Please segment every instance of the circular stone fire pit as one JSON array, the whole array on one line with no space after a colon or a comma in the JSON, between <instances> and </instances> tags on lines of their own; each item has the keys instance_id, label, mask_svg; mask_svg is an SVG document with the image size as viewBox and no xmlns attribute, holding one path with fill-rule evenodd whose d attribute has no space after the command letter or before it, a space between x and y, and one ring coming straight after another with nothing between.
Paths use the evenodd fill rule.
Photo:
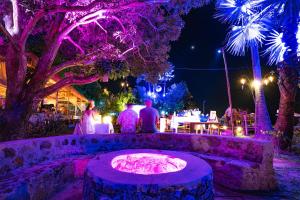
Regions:
<instances>
[{"instance_id":1,"label":"circular stone fire pit","mask_svg":"<svg viewBox=\"0 0 300 200\"><path fill-rule=\"evenodd\" d=\"M211 167L203 160L190 154L181 152L160 150L139 149L117 151L99 155L90 161L85 172L84 183L84 200L113 199L192 199L213 199L213 179Z\"/></svg>"}]
</instances>

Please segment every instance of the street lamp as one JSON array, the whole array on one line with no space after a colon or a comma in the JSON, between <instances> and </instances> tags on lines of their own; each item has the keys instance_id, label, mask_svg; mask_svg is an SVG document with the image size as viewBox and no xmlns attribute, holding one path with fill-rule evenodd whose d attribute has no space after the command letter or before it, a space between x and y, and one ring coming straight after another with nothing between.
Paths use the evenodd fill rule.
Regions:
<instances>
[{"instance_id":1,"label":"street lamp","mask_svg":"<svg viewBox=\"0 0 300 200\"><path fill-rule=\"evenodd\" d=\"M268 83L272 83L275 79L274 74L273 76L274 72L270 72L269 74L266 74L262 80L262 81L256 79L252 80L251 80L245 76L240 79L240 84L242 85L242 89L244 89L245 86L249 86L250 89L257 89L263 86L264 85L266 86L270 84Z\"/></svg>"},{"instance_id":2,"label":"street lamp","mask_svg":"<svg viewBox=\"0 0 300 200\"><path fill-rule=\"evenodd\" d=\"M244 78L241 78L240 82L242 85L246 85L244 84L248 81Z\"/></svg>"},{"instance_id":3,"label":"street lamp","mask_svg":"<svg viewBox=\"0 0 300 200\"><path fill-rule=\"evenodd\" d=\"M262 84L260 80L254 79L251 83L251 87L254 89L259 89L260 88Z\"/></svg>"}]
</instances>

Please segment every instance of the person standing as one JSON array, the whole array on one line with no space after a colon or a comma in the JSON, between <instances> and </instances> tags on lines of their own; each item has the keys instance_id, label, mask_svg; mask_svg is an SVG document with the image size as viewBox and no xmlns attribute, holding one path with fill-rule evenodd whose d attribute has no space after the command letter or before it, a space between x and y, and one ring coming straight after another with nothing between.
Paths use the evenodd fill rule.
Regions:
<instances>
[{"instance_id":1,"label":"person standing","mask_svg":"<svg viewBox=\"0 0 300 200\"><path fill-rule=\"evenodd\" d=\"M97 114L96 111L92 110L95 108L95 103L92 99L87 106L86 110L84 112L79 124L77 124L74 130L74 134L80 135L83 134L95 134L95 130L96 114Z\"/></svg>"},{"instance_id":2,"label":"person standing","mask_svg":"<svg viewBox=\"0 0 300 200\"><path fill-rule=\"evenodd\" d=\"M138 122L138 114L132 109L133 105L134 104L129 103L126 105L127 109L121 112L118 117L117 122L121 127L121 133L136 133L136 129Z\"/></svg>"},{"instance_id":3,"label":"person standing","mask_svg":"<svg viewBox=\"0 0 300 200\"><path fill-rule=\"evenodd\" d=\"M159 115L158 111L154 108L152 106L152 101L150 100L145 100L145 104L146 108L142 108L144 109L140 110L139 119L139 123L141 127L141 132L144 133L156 133L157 131L157 127L159 120Z\"/></svg>"}]
</instances>

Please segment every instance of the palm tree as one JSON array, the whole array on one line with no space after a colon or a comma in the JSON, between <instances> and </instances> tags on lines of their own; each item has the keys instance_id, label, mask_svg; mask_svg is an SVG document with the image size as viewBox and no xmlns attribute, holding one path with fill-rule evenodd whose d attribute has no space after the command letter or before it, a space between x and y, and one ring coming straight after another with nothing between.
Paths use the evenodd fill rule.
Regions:
<instances>
[{"instance_id":1,"label":"palm tree","mask_svg":"<svg viewBox=\"0 0 300 200\"><path fill-rule=\"evenodd\" d=\"M291 145L293 137L293 132L295 104L298 85L298 80L300 65L299 61L300 55L300 0L266 0L261 2L261 6L272 8L269 13L265 13L261 18L271 17L276 31L273 31L269 38L269 45L266 51L269 55L269 64L277 64L278 68L279 78L278 84L280 92L280 100L278 117L274 128L281 133L280 142L280 148L285 149Z\"/></svg>"},{"instance_id":2,"label":"palm tree","mask_svg":"<svg viewBox=\"0 0 300 200\"><path fill-rule=\"evenodd\" d=\"M215 16L221 21L225 23L229 23L231 25L231 29L228 34L227 44L226 46L228 51L234 55L242 56L245 55L246 49L249 48L251 53L253 74L254 80L256 84L254 88L255 100L255 129L256 134L272 130L272 125L267 108L263 89L262 84L262 78L260 61L259 50L260 45L265 39L264 34L268 29L267 21L263 18L258 17L266 11L266 9L262 9L259 4L262 0L243 0L218 0L216 4L217 12Z\"/></svg>"}]
</instances>

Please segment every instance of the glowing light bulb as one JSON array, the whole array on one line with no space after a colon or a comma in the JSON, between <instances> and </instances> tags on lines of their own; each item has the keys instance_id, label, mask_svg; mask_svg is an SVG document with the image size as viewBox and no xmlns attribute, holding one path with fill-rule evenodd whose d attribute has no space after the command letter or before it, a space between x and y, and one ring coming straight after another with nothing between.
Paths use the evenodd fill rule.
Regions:
<instances>
[{"instance_id":1,"label":"glowing light bulb","mask_svg":"<svg viewBox=\"0 0 300 200\"><path fill-rule=\"evenodd\" d=\"M246 82L246 79L244 78L243 77L240 81L240 82L243 86Z\"/></svg>"},{"instance_id":2,"label":"glowing light bulb","mask_svg":"<svg viewBox=\"0 0 300 200\"><path fill-rule=\"evenodd\" d=\"M210 127L213 129L218 129L218 126L214 124Z\"/></svg>"},{"instance_id":3,"label":"glowing light bulb","mask_svg":"<svg viewBox=\"0 0 300 200\"><path fill-rule=\"evenodd\" d=\"M271 83L272 82L274 81L274 77L273 76L269 76L268 79Z\"/></svg>"},{"instance_id":4,"label":"glowing light bulb","mask_svg":"<svg viewBox=\"0 0 300 200\"><path fill-rule=\"evenodd\" d=\"M268 85L269 84L269 80L268 79L264 79L263 81L264 85Z\"/></svg>"},{"instance_id":5,"label":"glowing light bulb","mask_svg":"<svg viewBox=\"0 0 300 200\"><path fill-rule=\"evenodd\" d=\"M251 86L252 88L257 89L261 87L261 81L260 81L256 79L252 81Z\"/></svg>"},{"instance_id":6,"label":"glowing light bulb","mask_svg":"<svg viewBox=\"0 0 300 200\"><path fill-rule=\"evenodd\" d=\"M103 123L110 124L108 123L112 123L112 117L110 116L104 116L103 119Z\"/></svg>"},{"instance_id":7,"label":"glowing light bulb","mask_svg":"<svg viewBox=\"0 0 300 200\"><path fill-rule=\"evenodd\" d=\"M104 94L108 95L109 93L109 92L106 87L105 89L104 87L103 92Z\"/></svg>"},{"instance_id":8,"label":"glowing light bulb","mask_svg":"<svg viewBox=\"0 0 300 200\"><path fill-rule=\"evenodd\" d=\"M243 128L239 126L236 128L236 135L239 136L243 136Z\"/></svg>"}]
</instances>

